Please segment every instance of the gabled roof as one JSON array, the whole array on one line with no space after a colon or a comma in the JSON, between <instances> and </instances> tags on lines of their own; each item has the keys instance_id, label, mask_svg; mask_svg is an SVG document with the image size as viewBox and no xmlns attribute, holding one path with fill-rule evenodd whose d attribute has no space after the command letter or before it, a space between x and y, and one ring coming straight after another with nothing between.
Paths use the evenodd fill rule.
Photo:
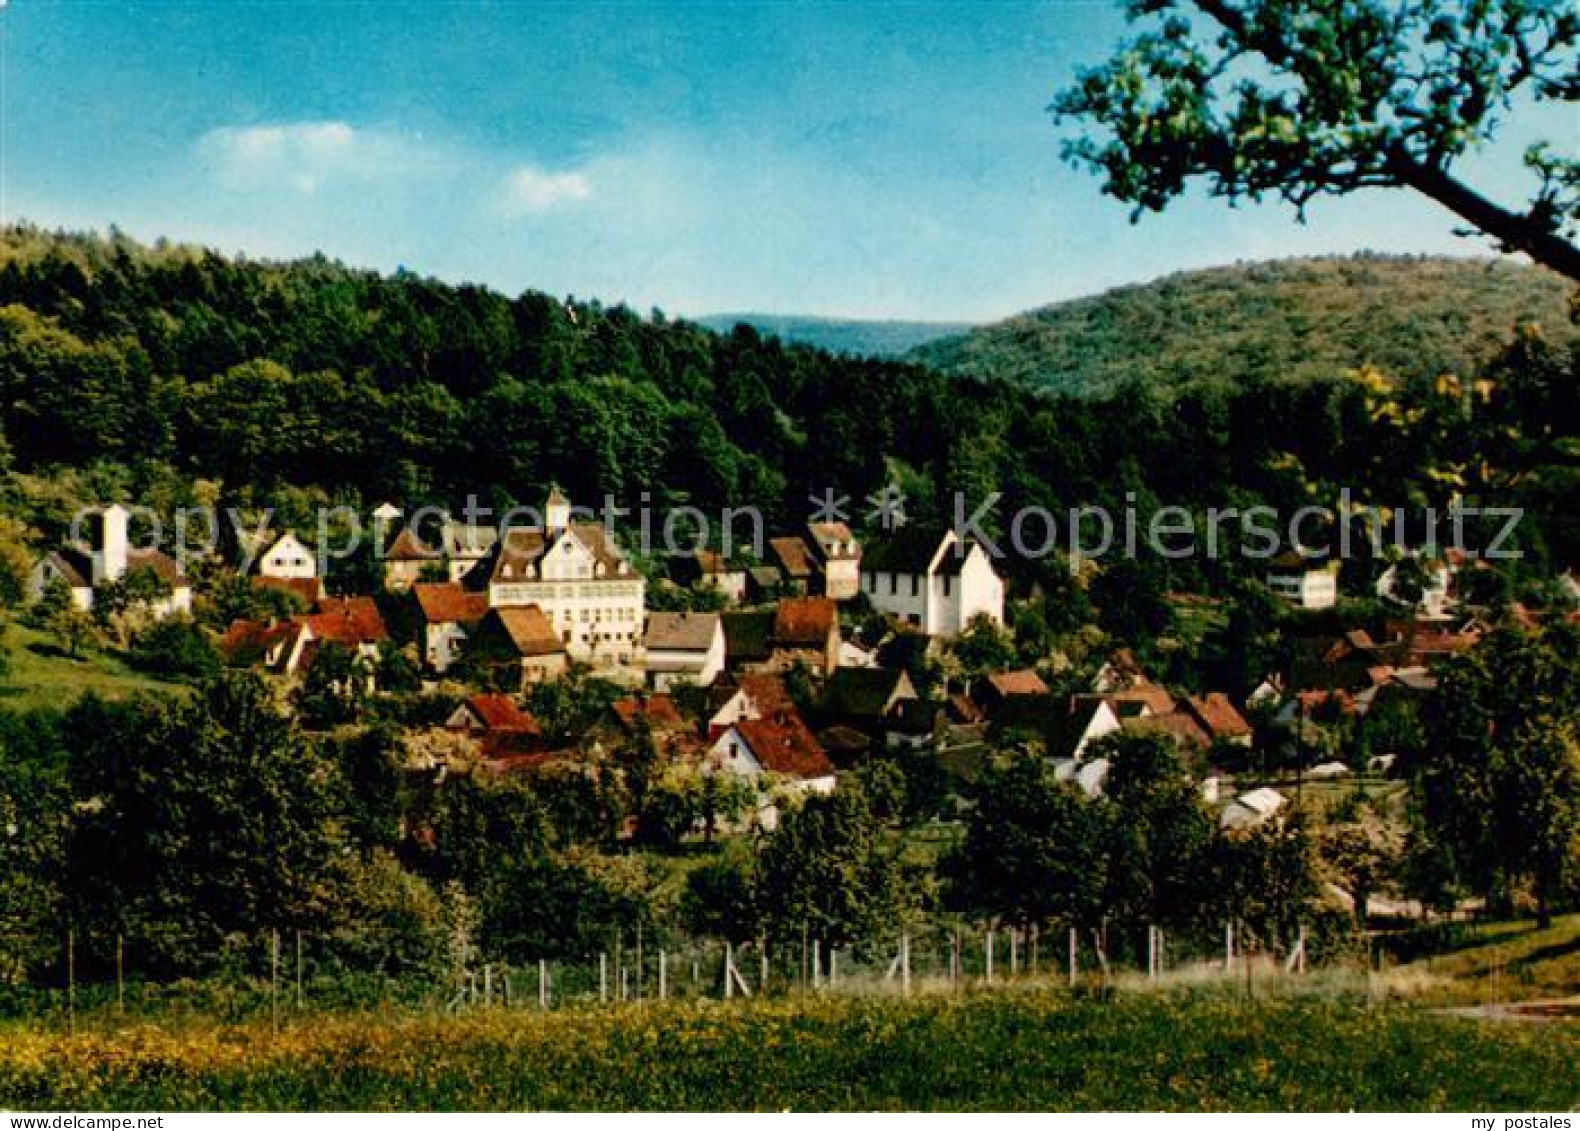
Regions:
<instances>
[{"instance_id":1,"label":"gabled roof","mask_svg":"<svg viewBox=\"0 0 1580 1131\"><path fill-rule=\"evenodd\" d=\"M659 733L671 733L690 729L671 696L665 695L652 695L639 697L628 697L614 701L611 705L611 710L623 729L633 734L644 721L652 731Z\"/></svg>"},{"instance_id":2,"label":"gabled roof","mask_svg":"<svg viewBox=\"0 0 1580 1131\"><path fill-rule=\"evenodd\" d=\"M1211 735L1186 711L1177 710L1163 714L1133 717L1123 720L1122 727L1127 733L1167 735L1184 745L1196 748L1205 748L1211 745Z\"/></svg>"},{"instance_id":3,"label":"gabled roof","mask_svg":"<svg viewBox=\"0 0 1580 1131\"><path fill-rule=\"evenodd\" d=\"M510 528L493 546L486 559L487 567L477 575L492 581L518 582L536 578L539 561L567 538L573 538L586 549L596 565L602 567L602 576L611 578L635 576L623 554L609 537L601 524L594 522L573 522L565 530L546 531L541 528Z\"/></svg>"},{"instance_id":4,"label":"gabled roof","mask_svg":"<svg viewBox=\"0 0 1580 1131\"><path fill-rule=\"evenodd\" d=\"M564 646L548 618L538 605L493 608L489 611L483 621L483 625L493 625L501 632L518 655L522 657L553 655L564 651Z\"/></svg>"},{"instance_id":5,"label":"gabled roof","mask_svg":"<svg viewBox=\"0 0 1580 1131\"><path fill-rule=\"evenodd\" d=\"M126 573L146 570L154 574L161 581L173 588L189 587L190 583L174 559L161 551L149 549L129 549L126 555Z\"/></svg>"},{"instance_id":6,"label":"gabled roof","mask_svg":"<svg viewBox=\"0 0 1580 1131\"><path fill-rule=\"evenodd\" d=\"M825 752L796 713L781 711L758 720L743 720L734 724L734 728L759 764L768 772L804 779L831 776L836 772Z\"/></svg>"},{"instance_id":7,"label":"gabled roof","mask_svg":"<svg viewBox=\"0 0 1580 1131\"><path fill-rule=\"evenodd\" d=\"M538 735L542 733L541 726L531 714L521 709L510 696L501 694L478 694L464 701L463 708L473 715L484 728L493 731Z\"/></svg>"},{"instance_id":8,"label":"gabled roof","mask_svg":"<svg viewBox=\"0 0 1580 1131\"><path fill-rule=\"evenodd\" d=\"M903 670L880 668L845 668L837 668L829 677L824 690L822 709L829 715L880 720L895 698L914 699L916 695L908 676Z\"/></svg>"},{"instance_id":9,"label":"gabled roof","mask_svg":"<svg viewBox=\"0 0 1580 1131\"><path fill-rule=\"evenodd\" d=\"M408 562L413 561L422 562L438 560L444 556L439 549L426 545L411 527L406 527L401 530L391 542L384 555L386 561Z\"/></svg>"},{"instance_id":10,"label":"gabled roof","mask_svg":"<svg viewBox=\"0 0 1580 1131\"><path fill-rule=\"evenodd\" d=\"M848 526L842 522L808 522L807 530L818 553L826 560L852 560L861 558L861 549Z\"/></svg>"},{"instance_id":11,"label":"gabled roof","mask_svg":"<svg viewBox=\"0 0 1580 1131\"><path fill-rule=\"evenodd\" d=\"M412 584L411 591L418 604L423 620L429 625L450 623L473 624L483 620L489 609L487 594L467 590L457 582L435 583L419 583Z\"/></svg>"},{"instance_id":12,"label":"gabled roof","mask_svg":"<svg viewBox=\"0 0 1580 1131\"><path fill-rule=\"evenodd\" d=\"M1225 694L1216 691L1201 697L1188 697L1182 706L1212 739L1225 739L1245 737L1252 734L1252 728Z\"/></svg>"},{"instance_id":13,"label":"gabled roof","mask_svg":"<svg viewBox=\"0 0 1580 1131\"><path fill-rule=\"evenodd\" d=\"M44 557L45 561L60 575L67 585L74 589L84 589L91 588L92 562L89 555L74 548L63 548L48 552Z\"/></svg>"},{"instance_id":14,"label":"gabled roof","mask_svg":"<svg viewBox=\"0 0 1580 1131\"><path fill-rule=\"evenodd\" d=\"M672 651L706 653L712 648L721 631L719 614L715 613L683 612L654 612L648 614L643 643L651 651Z\"/></svg>"},{"instance_id":15,"label":"gabled roof","mask_svg":"<svg viewBox=\"0 0 1580 1131\"><path fill-rule=\"evenodd\" d=\"M442 535L445 551L451 558L476 559L483 557L492 549L499 539L499 531L492 525L468 523L451 520L443 524Z\"/></svg>"},{"instance_id":16,"label":"gabled roof","mask_svg":"<svg viewBox=\"0 0 1580 1131\"><path fill-rule=\"evenodd\" d=\"M863 555L862 572L881 572L924 575L929 573L933 562L950 533L947 529L927 524L910 524L869 545ZM949 560L956 559L956 573L960 554L952 550L945 553L939 565L940 572L952 572L946 568Z\"/></svg>"},{"instance_id":17,"label":"gabled roof","mask_svg":"<svg viewBox=\"0 0 1580 1131\"><path fill-rule=\"evenodd\" d=\"M769 543L772 553L782 567L785 575L794 579L803 580L811 577L816 571L817 567L811 549L801 537L792 535L770 538Z\"/></svg>"},{"instance_id":18,"label":"gabled roof","mask_svg":"<svg viewBox=\"0 0 1580 1131\"><path fill-rule=\"evenodd\" d=\"M275 644L288 638L300 629L290 621L271 625L262 621L248 620L236 620L231 623L219 642L219 651L229 661L236 664L250 664L258 662Z\"/></svg>"},{"instance_id":19,"label":"gabled roof","mask_svg":"<svg viewBox=\"0 0 1580 1131\"><path fill-rule=\"evenodd\" d=\"M760 715L771 715L778 711L794 711L794 704L781 676L770 673L743 673L735 678L736 685L747 695Z\"/></svg>"},{"instance_id":20,"label":"gabled roof","mask_svg":"<svg viewBox=\"0 0 1580 1131\"><path fill-rule=\"evenodd\" d=\"M316 639L350 646L381 643L389 639L389 634L376 604L371 597L346 597L342 598L322 598L316 603L315 612L303 619Z\"/></svg>"},{"instance_id":21,"label":"gabled roof","mask_svg":"<svg viewBox=\"0 0 1580 1131\"><path fill-rule=\"evenodd\" d=\"M1017 671L990 673L985 678L988 683L1001 698L1020 695L1044 695L1049 693L1049 689L1036 672L1030 668Z\"/></svg>"},{"instance_id":22,"label":"gabled roof","mask_svg":"<svg viewBox=\"0 0 1580 1131\"><path fill-rule=\"evenodd\" d=\"M782 598L775 612L772 634L772 643L777 646L822 648L826 645L829 637L837 629L838 619L837 605L833 599L819 597Z\"/></svg>"}]
</instances>

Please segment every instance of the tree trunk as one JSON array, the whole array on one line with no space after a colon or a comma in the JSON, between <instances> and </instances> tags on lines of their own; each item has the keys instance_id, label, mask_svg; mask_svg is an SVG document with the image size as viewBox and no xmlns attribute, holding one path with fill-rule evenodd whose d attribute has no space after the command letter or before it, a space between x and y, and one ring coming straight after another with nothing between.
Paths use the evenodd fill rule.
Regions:
<instances>
[{"instance_id":1,"label":"tree trunk","mask_svg":"<svg viewBox=\"0 0 1580 1131\"><path fill-rule=\"evenodd\" d=\"M1524 252L1534 260L1576 282L1580 282L1580 249L1555 232L1545 229L1525 215L1502 207L1473 190L1443 170L1423 163L1399 146L1388 153L1386 168L1403 183L1429 197L1497 240L1508 249Z\"/></svg>"}]
</instances>

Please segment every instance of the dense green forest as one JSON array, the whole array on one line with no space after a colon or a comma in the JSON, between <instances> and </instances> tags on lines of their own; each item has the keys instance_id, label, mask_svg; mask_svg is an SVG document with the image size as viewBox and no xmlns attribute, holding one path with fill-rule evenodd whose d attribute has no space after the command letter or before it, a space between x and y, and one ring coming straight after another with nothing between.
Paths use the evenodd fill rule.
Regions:
<instances>
[{"instance_id":1,"label":"dense green forest","mask_svg":"<svg viewBox=\"0 0 1580 1131\"><path fill-rule=\"evenodd\" d=\"M876 357L897 357L927 343L943 338L963 334L972 329L972 323L842 319L822 317L757 313L718 313L696 319L701 324L722 333L730 333L737 324L745 323L763 334L777 337L786 342L806 344L833 352Z\"/></svg>"},{"instance_id":2,"label":"dense green forest","mask_svg":"<svg viewBox=\"0 0 1580 1131\"><path fill-rule=\"evenodd\" d=\"M1571 288L1555 273L1506 261L1365 255L1249 263L1184 273L1024 313L970 333L921 345L910 356L951 374L1014 379L1053 392L1096 397L1136 380L1168 391L1193 384L1325 379L1347 369L1369 364L1391 372L1461 373L1485 357L1516 323L1536 323L1557 341L1574 341L1575 332L1567 312Z\"/></svg>"},{"instance_id":3,"label":"dense green forest","mask_svg":"<svg viewBox=\"0 0 1580 1131\"><path fill-rule=\"evenodd\" d=\"M0 503L43 539L59 536L70 507L116 494L167 507L211 500L276 506L288 519L315 500L457 504L471 491L493 503L536 502L551 479L580 499L716 507L756 503L775 521L803 518L810 497L832 486L856 501L888 482L902 487L911 517L950 517L956 490L972 501L1002 491L1002 509L1033 502L1060 514L1079 504L1221 506L1264 502L1286 508L1336 499L1338 486L1396 505L1494 493L1526 503L1538 518L1523 529L1527 545L1547 558L1575 559L1570 518L1577 463L1565 422L1578 419L1572 351L1528 332L1515 339L1516 296L1545 278L1516 268L1461 264L1506 298L1472 320L1488 352L1460 358L1451 384L1418 339L1396 350L1394 368L1358 381L1336 362L1298 383L1250 372L1237 382L1202 383L1171 399L1150 382L1128 382L1103 400L1049 396L992 375L970 382L918 364L840 356L739 328L726 335L662 316L528 292L514 296L402 274L385 277L318 258L290 263L238 261L196 248L11 228L0 239ZM1204 322L1191 347L1226 371L1236 351ZM1403 280L1420 270L1430 293L1441 264L1363 264ZM1273 321L1247 285L1238 289L1247 325ZM1220 276L1245 280L1313 269L1276 265ZM1197 572L1175 577L1179 585L1211 583Z\"/></svg>"}]
</instances>

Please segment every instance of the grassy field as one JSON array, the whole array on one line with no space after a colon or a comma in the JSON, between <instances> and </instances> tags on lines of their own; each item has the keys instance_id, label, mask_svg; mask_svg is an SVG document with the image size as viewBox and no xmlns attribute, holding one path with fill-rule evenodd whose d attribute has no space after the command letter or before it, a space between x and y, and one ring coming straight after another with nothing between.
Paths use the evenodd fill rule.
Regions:
<instances>
[{"instance_id":1,"label":"grassy field","mask_svg":"<svg viewBox=\"0 0 1580 1131\"><path fill-rule=\"evenodd\" d=\"M1379 987L1386 993L1424 1003L1454 1005L1580 996L1580 914L1557 918L1550 927L1538 930L1532 922L1497 923L1474 929L1458 944L1442 952L1385 970L1378 978Z\"/></svg>"},{"instance_id":2,"label":"grassy field","mask_svg":"<svg viewBox=\"0 0 1580 1131\"><path fill-rule=\"evenodd\" d=\"M181 687L139 673L117 658L100 653L87 653L76 659L69 657L48 636L26 626L13 624L10 634L12 648L10 673L0 682L0 708L27 709L68 704L91 690L106 699L120 699L143 693L180 693Z\"/></svg>"},{"instance_id":3,"label":"grassy field","mask_svg":"<svg viewBox=\"0 0 1580 1131\"><path fill-rule=\"evenodd\" d=\"M1303 997L1246 1002L1220 992L1123 995L1111 1002L1082 1000L1048 989L946 996L794 999L633 1006L595 1011L481 1013L462 1017L322 1018L272 1031L266 1023L234 1028L144 1028L65 1035L0 1029L0 1106L26 1109L423 1109L759 1109L1568 1110L1580 1101L1580 1027L1453 1018L1406 1005L1369 1006L1362 1000Z\"/></svg>"}]
</instances>

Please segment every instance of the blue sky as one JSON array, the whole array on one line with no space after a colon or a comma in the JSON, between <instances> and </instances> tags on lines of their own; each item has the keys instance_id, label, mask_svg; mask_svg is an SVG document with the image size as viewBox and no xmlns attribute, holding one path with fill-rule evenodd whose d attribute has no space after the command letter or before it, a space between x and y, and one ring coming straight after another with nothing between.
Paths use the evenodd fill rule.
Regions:
<instances>
[{"instance_id":1,"label":"blue sky","mask_svg":"<svg viewBox=\"0 0 1580 1131\"><path fill-rule=\"evenodd\" d=\"M1081 64L1100 61L1124 30L1114 4L1099 2L900 4L182 3L9 2L0 12L0 209L4 219L188 240L271 258L323 252L355 264L483 282L514 294L527 287L691 314L751 310L858 317L984 319L1188 267L1275 256L1361 249L1473 252L1485 249L1454 237L1452 216L1402 193L1320 202L1303 228L1282 205L1238 209L1196 198L1132 227L1125 206L1099 195L1096 179L1063 165L1045 105ZM1503 151L1473 165L1483 187L1516 200ZM1573 117L1538 124L1577 131Z\"/></svg>"}]
</instances>

